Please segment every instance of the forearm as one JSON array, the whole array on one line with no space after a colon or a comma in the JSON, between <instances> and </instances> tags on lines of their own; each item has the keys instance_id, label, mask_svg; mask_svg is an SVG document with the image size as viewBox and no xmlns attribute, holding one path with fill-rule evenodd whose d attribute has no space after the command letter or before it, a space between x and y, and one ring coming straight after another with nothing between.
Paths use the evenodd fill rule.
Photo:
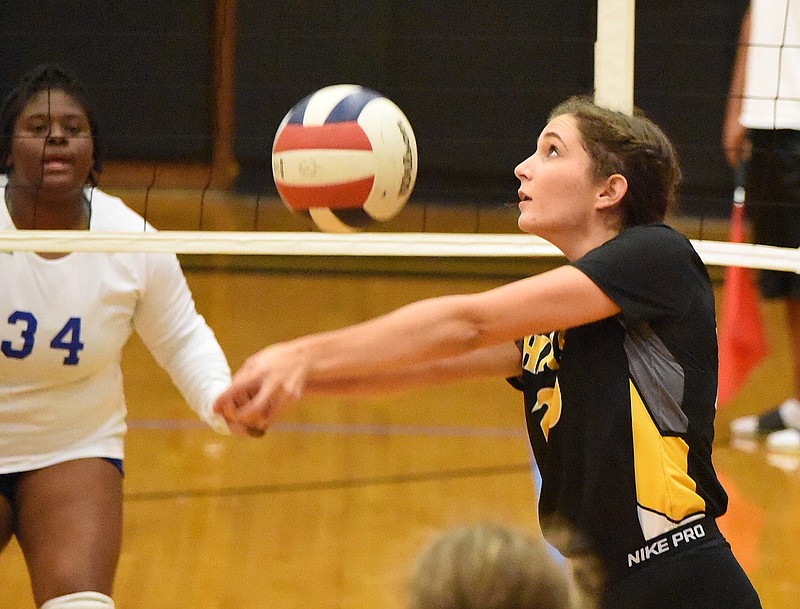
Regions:
<instances>
[{"instance_id":1,"label":"forearm","mask_svg":"<svg viewBox=\"0 0 800 609\"><path fill-rule=\"evenodd\" d=\"M731 75L729 91L724 114L722 134L722 145L726 160L731 167L735 168L740 162L745 154L745 129L740 122L740 116L742 111L749 40L750 36L750 14L748 10L743 17Z\"/></svg>"},{"instance_id":2,"label":"forearm","mask_svg":"<svg viewBox=\"0 0 800 609\"><path fill-rule=\"evenodd\" d=\"M750 9L748 8L743 18L741 25L731 73L729 92L726 107L726 121L738 121L741 110L744 91L745 72L748 50L750 31Z\"/></svg>"},{"instance_id":3,"label":"forearm","mask_svg":"<svg viewBox=\"0 0 800 609\"><path fill-rule=\"evenodd\" d=\"M463 355L403 366L395 366L373 373L321 380L310 380L305 388L305 394L326 395L375 395L402 391L422 387L449 383L474 378L486 377L505 378L521 374L521 354L514 343L503 343L497 345L475 350Z\"/></svg>"},{"instance_id":4,"label":"forearm","mask_svg":"<svg viewBox=\"0 0 800 609\"><path fill-rule=\"evenodd\" d=\"M166 370L173 382L192 409L205 421L219 432L227 432L227 427L212 410L213 400L230 384L231 374L227 360L213 332L204 319L196 310L192 296L176 258L165 255L150 255L145 260L144 272L143 295L138 302L134 318L134 328L160 366Z\"/></svg>"},{"instance_id":5,"label":"forearm","mask_svg":"<svg viewBox=\"0 0 800 609\"><path fill-rule=\"evenodd\" d=\"M159 345L151 352L156 360L168 373L172 381L190 407L210 426L219 433L228 433L227 425L213 411L212 407L214 399L230 385L231 375L227 360L212 332L198 316L193 329L185 334L182 339Z\"/></svg>"},{"instance_id":6,"label":"forearm","mask_svg":"<svg viewBox=\"0 0 800 609\"><path fill-rule=\"evenodd\" d=\"M447 296L411 304L378 318L338 330L303 337L284 344L288 358L297 357L307 362L307 380L311 382L383 373L392 368L396 369L466 353L482 345L480 323L469 313L462 296Z\"/></svg>"}]
</instances>

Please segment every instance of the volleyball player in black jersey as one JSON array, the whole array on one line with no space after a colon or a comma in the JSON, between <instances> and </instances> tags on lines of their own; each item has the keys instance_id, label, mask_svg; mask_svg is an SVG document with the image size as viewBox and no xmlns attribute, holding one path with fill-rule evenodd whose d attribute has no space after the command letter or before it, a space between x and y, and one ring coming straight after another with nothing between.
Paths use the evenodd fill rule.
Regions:
<instances>
[{"instance_id":1,"label":"volleyball player in black jersey","mask_svg":"<svg viewBox=\"0 0 800 609\"><path fill-rule=\"evenodd\" d=\"M711 459L717 375L717 347L713 292L706 269L687 239L661 222L676 196L680 170L672 143L654 123L637 112L632 116L602 108L583 98L572 98L555 108L537 142L535 153L518 166L520 229L547 239L563 252L570 264L486 292L427 299L363 323L274 345L252 355L214 406L230 423L264 428L303 393L381 391L487 375L505 376L523 392L529 437L542 478L539 511L543 533L576 566L584 565L586 556L600 564L598 596L607 609L684 607L729 609L760 608L758 596L714 522L727 508L727 496L716 476Z\"/></svg>"}]
</instances>

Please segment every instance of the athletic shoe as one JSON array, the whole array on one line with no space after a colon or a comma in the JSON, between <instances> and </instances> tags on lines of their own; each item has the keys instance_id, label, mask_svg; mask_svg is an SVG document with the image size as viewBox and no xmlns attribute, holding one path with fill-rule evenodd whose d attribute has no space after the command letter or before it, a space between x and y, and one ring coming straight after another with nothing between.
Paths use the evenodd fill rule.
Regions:
<instances>
[{"instance_id":1,"label":"athletic shoe","mask_svg":"<svg viewBox=\"0 0 800 609\"><path fill-rule=\"evenodd\" d=\"M800 452L796 453L792 453L772 451L767 451L765 457L766 463L783 471L792 474L800 470Z\"/></svg>"},{"instance_id":2,"label":"athletic shoe","mask_svg":"<svg viewBox=\"0 0 800 609\"><path fill-rule=\"evenodd\" d=\"M787 427L782 418L780 412L780 405L759 415L750 415L738 418L733 420L730 425L731 433L736 436L752 437L755 436L767 436L772 433L786 429Z\"/></svg>"},{"instance_id":3,"label":"athletic shoe","mask_svg":"<svg viewBox=\"0 0 800 609\"><path fill-rule=\"evenodd\" d=\"M774 432L768 435L766 439L766 446L768 450L781 453L800 453L800 430L792 428Z\"/></svg>"},{"instance_id":4,"label":"athletic shoe","mask_svg":"<svg viewBox=\"0 0 800 609\"><path fill-rule=\"evenodd\" d=\"M732 435L730 439L730 446L738 450L749 453L755 453L761 448L761 443L757 437L745 436L741 435L741 436Z\"/></svg>"}]
</instances>

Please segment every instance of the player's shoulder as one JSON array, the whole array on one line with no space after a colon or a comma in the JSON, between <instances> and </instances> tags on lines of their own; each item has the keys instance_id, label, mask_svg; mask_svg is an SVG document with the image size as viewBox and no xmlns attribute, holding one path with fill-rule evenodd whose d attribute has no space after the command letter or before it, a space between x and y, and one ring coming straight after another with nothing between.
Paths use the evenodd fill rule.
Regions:
<instances>
[{"instance_id":1,"label":"player's shoulder","mask_svg":"<svg viewBox=\"0 0 800 609\"><path fill-rule=\"evenodd\" d=\"M630 255L638 252L641 256L656 257L668 257L678 256L683 257L694 253L694 249L690 241L683 233L664 223L654 223L631 227L623 231L612 241L616 243L620 249Z\"/></svg>"},{"instance_id":2,"label":"player's shoulder","mask_svg":"<svg viewBox=\"0 0 800 609\"><path fill-rule=\"evenodd\" d=\"M624 230L592 252L598 255L611 255L615 252L627 256L638 255L647 256L670 255L687 248L691 250L691 244L685 236L673 228L663 223L654 223L630 227Z\"/></svg>"},{"instance_id":3,"label":"player's shoulder","mask_svg":"<svg viewBox=\"0 0 800 609\"><path fill-rule=\"evenodd\" d=\"M678 272L684 272L687 267L703 265L689 240L681 233L668 225L659 223L629 227L574 262L575 266L591 276L598 274L611 274L615 276L619 271L632 276L658 278Z\"/></svg>"},{"instance_id":4,"label":"player's shoulder","mask_svg":"<svg viewBox=\"0 0 800 609\"><path fill-rule=\"evenodd\" d=\"M93 230L133 232L151 231L156 230L147 223L141 215L126 205L123 200L96 187L86 189L86 196L91 206L91 224Z\"/></svg>"},{"instance_id":5,"label":"player's shoulder","mask_svg":"<svg viewBox=\"0 0 800 609\"><path fill-rule=\"evenodd\" d=\"M620 233L620 236L649 241L658 240L681 242L686 242L685 236L674 228L664 223L651 223L631 227Z\"/></svg>"}]
</instances>

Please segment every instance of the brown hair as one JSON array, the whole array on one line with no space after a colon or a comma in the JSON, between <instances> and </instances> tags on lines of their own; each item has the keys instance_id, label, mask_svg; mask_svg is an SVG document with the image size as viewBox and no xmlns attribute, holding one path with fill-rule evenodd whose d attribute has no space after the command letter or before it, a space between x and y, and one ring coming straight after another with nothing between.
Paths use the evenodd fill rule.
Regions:
<instances>
[{"instance_id":1,"label":"brown hair","mask_svg":"<svg viewBox=\"0 0 800 609\"><path fill-rule=\"evenodd\" d=\"M409 588L409 609L567 609L571 606L569 581L566 573L554 562L542 540L500 525L490 524L479 524L450 530L437 537L419 556L411 574Z\"/></svg>"},{"instance_id":2,"label":"brown hair","mask_svg":"<svg viewBox=\"0 0 800 609\"><path fill-rule=\"evenodd\" d=\"M663 221L667 211L676 204L678 186L682 176L675 148L669 138L656 124L637 109L630 115L598 106L589 97L578 96L567 99L551 111L550 120L560 115L569 114L575 117L583 140L583 145L593 161L595 176L600 180L618 172L628 180L628 190L621 202L622 228Z\"/></svg>"}]
</instances>

